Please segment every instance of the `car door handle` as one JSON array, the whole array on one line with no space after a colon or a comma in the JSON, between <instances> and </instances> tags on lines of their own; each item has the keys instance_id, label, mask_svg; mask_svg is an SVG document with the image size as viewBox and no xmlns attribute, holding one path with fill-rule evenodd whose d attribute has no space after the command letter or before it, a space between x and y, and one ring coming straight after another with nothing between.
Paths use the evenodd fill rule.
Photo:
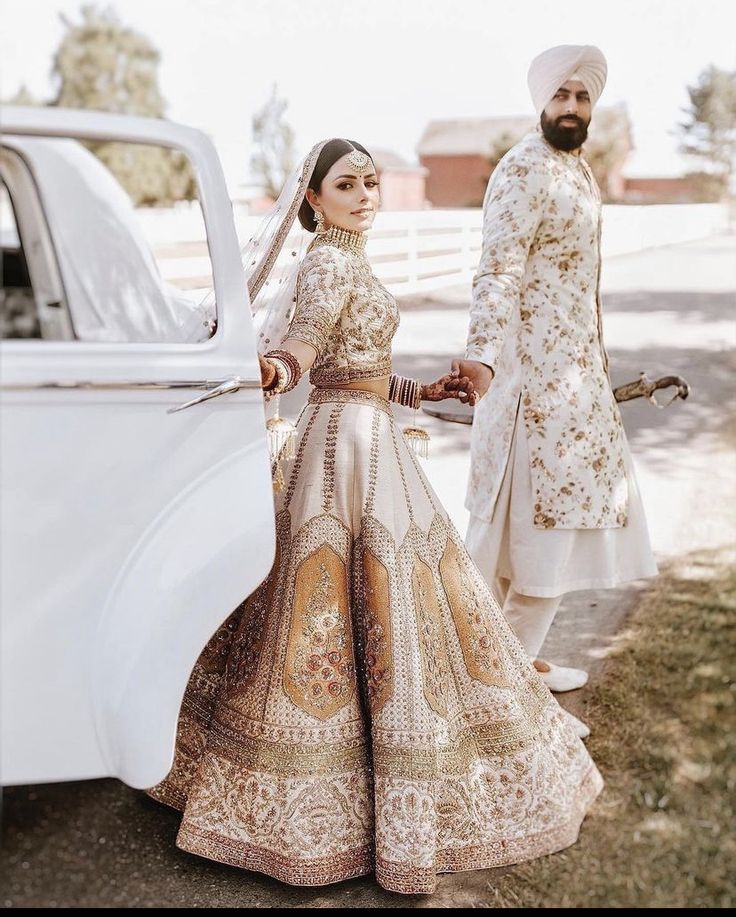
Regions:
<instances>
[{"instance_id":1,"label":"car door handle","mask_svg":"<svg viewBox=\"0 0 736 917\"><path fill-rule=\"evenodd\" d=\"M252 389L261 387L260 381L248 380L238 376L234 376L224 381L213 388L206 391L197 397L175 407L169 408L166 412L170 414L178 412L219 396L237 391L242 388L248 388Z\"/></svg>"}]
</instances>

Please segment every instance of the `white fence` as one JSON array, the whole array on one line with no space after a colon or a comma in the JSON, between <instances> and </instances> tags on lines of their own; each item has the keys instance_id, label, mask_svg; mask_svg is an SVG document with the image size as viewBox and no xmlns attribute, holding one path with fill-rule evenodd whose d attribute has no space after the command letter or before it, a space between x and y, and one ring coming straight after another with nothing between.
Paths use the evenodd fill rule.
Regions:
<instances>
[{"instance_id":1,"label":"white fence","mask_svg":"<svg viewBox=\"0 0 736 917\"><path fill-rule=\"evenodd\" d=\"M463 209L380 213L370 234L367 250L374 272L394 295L425 292L470 282L478 262L481 246L482 214L479 209ZM685 242L723 232L728 228L728 208L718 204L634 206L608 205L604 207L603 257L635 252L646 248ZM146 236L153 245L164 277L182 288L205 288L210 271L204 228L198 207L180 206L167 210L138 210ZM241 214L236 209L235 220L241 242L246 242L260 218Z\"/></svg>"}]
</instances>

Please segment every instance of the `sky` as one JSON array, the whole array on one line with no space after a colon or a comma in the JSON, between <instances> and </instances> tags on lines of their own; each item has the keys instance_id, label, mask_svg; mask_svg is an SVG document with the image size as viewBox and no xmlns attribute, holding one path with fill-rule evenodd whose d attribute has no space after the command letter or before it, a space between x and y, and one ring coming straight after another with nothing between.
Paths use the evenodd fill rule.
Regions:
<instances>
[{"instance_id":1,"label":"sky","mask_svg":"<svg viewBox=\"0 0 736 917\"><path fill-rule=\"evenodd\" d=\"M167 117L207 131L215 142L232 188L248 178L252 145L251 118L267 99L274 83L288 104L286 118L295 130L299 156L321 137L340 135L356 139L370 149L388 149L416 162L416 148L426 124L433 119L534 113L525 81L529 63L536 54L554 44L596 43L608 57L609 77L600 105L627 103L636 147L626 171L630 175L676 175L698 164L678 154L675 130L687 101L687 88L709 64L736 70L736 4L729 0L627 0L550 3L546 0L519 0L504 4L490 0L193 0L115 0L98 6L112 6L124 24L144 33L161 52L160 87L168 104ZM9 97L24 83L38 99L50 99L56 90L50 74L52 57L65 31L60 15L80 22L80 0L0 0L0 96Z\"/></svg>"}]
</instances>

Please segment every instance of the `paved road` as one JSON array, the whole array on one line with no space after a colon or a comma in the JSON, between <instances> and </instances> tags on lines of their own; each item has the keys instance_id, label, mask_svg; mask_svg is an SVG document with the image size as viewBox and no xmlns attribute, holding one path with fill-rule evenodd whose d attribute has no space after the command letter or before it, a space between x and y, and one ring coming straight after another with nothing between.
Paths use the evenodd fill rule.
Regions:
<instances>
[{"instance_id":1,"label":"paved road","mask_svg":"<svg viewBox=\"0 0 736 917\"><path fill-rule=\"evenodd\" d=\"M734 541L736 494L734 395L736 237L718 238L609 259L604 276L605 329L614 385L633 378L644 368L652 375L676 372L688 378L694 390L688 402L661 412L642 402L622 406L650 522L655 552L662 558ZM369 878L320 889L294 889L255 874L209 862L178 850L174 844L179 815L115 780L105 780L6 789L4 795L3 882L1 899L5 906L285 907L438 907L482 904L494 871L445 876L434 897L409 899L381 891ZM397 372L429 378L444 371L451 356L461 351L466 327L468 289L460 288L405 302L395 361ZM570 597L554 625L546 649L551 658L588 666L594 679L641 585L600 593L577 593ZM434 440L426 471L462 533L468 518L462 506L468 463L469 427L426 418ZM563 697L565 705L584 717L585 689Z\"/></svg>"}]
</instances>

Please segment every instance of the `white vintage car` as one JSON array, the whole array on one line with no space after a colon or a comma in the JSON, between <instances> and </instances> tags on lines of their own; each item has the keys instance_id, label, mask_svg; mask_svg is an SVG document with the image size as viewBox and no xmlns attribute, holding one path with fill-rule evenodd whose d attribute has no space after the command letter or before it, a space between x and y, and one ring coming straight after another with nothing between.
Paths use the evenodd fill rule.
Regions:
<instances>
[{"instance_id":1,"label":"white vintage car","mask_svg":"<svg viewBox=\"0 0 736 917\"><path fill-rule=\"evenodd\" d=\"M193 662L216 628L268 573L274 554L273 504L255 340L231 206L219 160L210 140L198 131L163 121L58 109L4 107L0 175L2 242L2 544L0 784L11 785L114 776L136 788L150 787L164 777L171 766L179 707ZM178 149L188 156L198 183L214 297L165 279L127 194L83 142L95 140Z\"/></svg>"}]
</instances>

